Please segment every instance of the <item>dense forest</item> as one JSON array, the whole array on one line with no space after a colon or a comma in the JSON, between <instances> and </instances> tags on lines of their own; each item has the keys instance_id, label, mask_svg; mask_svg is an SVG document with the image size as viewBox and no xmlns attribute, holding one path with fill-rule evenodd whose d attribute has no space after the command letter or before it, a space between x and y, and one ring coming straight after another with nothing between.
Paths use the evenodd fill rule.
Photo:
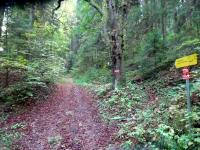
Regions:
<instances>
[{"instance_id":1,"label":"dense forest","mask_svg":"<svg viewBox=\"0 0 200 150\"><path fill-rule=\"evenodd\" d=\"M199 56L197 63L187 66L190 72L189 97L186 96L186 86L181 74L183 67L174 66L176 59L193 54L200 55L200 0L67 0L23 1L11 0L0 2L0 149L29 149L38 150L43 149L104 150L199 150L200 146L200 73ZM58 123L66 124L70 129L63 127ZM65 130L68 136L68 129L71 138L66 137ZM110 132L105 131L104 126L108 127ZM34 141L34 134L39 136ZM58 121L54 118L63 118ZM187 100L190 96L191 102ZM84 128L84 133L80 132ZM81 122L82 117L85 121ZM64 111L65 115L60 113Z\"/></svg>"}]
</instances>

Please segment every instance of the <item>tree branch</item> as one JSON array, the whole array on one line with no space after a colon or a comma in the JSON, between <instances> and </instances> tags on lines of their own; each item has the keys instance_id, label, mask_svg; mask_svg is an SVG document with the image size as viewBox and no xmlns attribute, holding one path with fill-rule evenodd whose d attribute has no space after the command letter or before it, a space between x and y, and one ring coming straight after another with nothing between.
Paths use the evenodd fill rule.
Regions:
<instances>
[{"instance_id":1,"label":"tree branch","mask_svg":"<svg viewBox=\"0 0 200 150\"><path fill-rule=\"evenodd\" d=\"M63 1L65 0L58 0L57 3L58 4L56 8L54 8L52 12L52 16L54 16L56 9L57 11L60 7L62 2Z\"/></svg>"},{"instance_id":2,"label":"tree branch","mask_svg":"<svg viewBox=\"0 0 200 150\"><path fill-rule=\"evenodd\" d=\"M58 4L56 8L53 10L55 11L59 9L61 5L61 2L65 0L58 0L57 4L58 2Z\"/></svg>"},{"instance_id":3,"label":"tree branch","mask_svg":"<svg viewBox=\"0 0 200 150\"><path fill-rule=\"evenodd\" d=\"M91 6L95 9L96 9L97 12L102 16L103 16L103 12L102 9L97 5L99 4L97 4L92 0L83 0L87 2L88 2L90 6Z\"/></svg>"}]
</instances>

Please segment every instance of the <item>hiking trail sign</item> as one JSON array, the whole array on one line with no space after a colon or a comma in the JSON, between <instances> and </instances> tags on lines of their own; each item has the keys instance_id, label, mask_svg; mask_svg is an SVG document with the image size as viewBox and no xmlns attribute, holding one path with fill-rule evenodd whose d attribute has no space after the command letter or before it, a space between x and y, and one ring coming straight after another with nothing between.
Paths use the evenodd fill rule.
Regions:
<instances>
[{"instance_id":1,"label":"hiking trail sign","mask_svg":"<svg viewBox=\"0 0 200 150\"><path fill-rule=\"evenodd\" d=\"M187 67L194 65L198 64L197 63L197 54L193 54L188 56L187 56L177 59L176 58L175 64L176 68L183 68L182 71L182 77L185 81L186 79L186 89L187 105L187 111L190 116L191 114L191 107L190 92L190 82L189 84L190 75L189 68ZM191 121L190 118L188 121L189 125L189 129L191 133Z\"/></svg>"},{"instance_id":2,"label":"hiking trail sign","mask_svg":"<svg viewBox=\"0 0 200 150\"><path fill-rule=\"evenodd\" d=\"M188 67L189 66L196 65L197 63L197 54L193 54L188 56L187 56L177 59L176 58L175 64L176 68Z\"/></svg>"}]
</instances>

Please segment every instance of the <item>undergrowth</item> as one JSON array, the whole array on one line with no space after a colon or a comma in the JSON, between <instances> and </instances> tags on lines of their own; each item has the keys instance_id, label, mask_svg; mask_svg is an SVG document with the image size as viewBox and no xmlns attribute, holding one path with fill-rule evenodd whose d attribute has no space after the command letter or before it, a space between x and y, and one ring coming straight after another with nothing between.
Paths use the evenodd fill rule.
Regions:
<instances>
[{"instance_id":1,"label":"undergrowth","mask_svg":"<svg viewBox=\"0 0 200 150\"><path fill-rule=\"evenodd\" d=\"M186 105L185 86L184 82L178 83L172 86L165 84L162 79L157 79L149 81L146 81L142 84L132 84L130 83L125 87L115 91L110 91L106 86L102 86L98 85L95 89L96 92L99 97L99 106L101 114L103 119L109 123L113 123L118 124L119 130L116 136L118 140L122 141L122 148L127 150L131 149L164 150L197 150L200 146L200 101L199 103L200 95L200 81L198 78L192 80L191 87L192 113L188 114L186 110L187 106ZM154 88L156 97L153 101L149 99L147 89Z\"/></svg>"},{"instance_id":2,"label":"undergrowth","mask_svg":"<svg viewBox=\"0 0 200 150\"><path fill-rule=\"evenodd\" d=\"M17 123L13 124L9 126L5 127L1 127L0 130L0 149L3 150L8 150L17 148L17 145L14 146L13 143L14 143L20 139L22 135L21 134L18 130L19 129L23 128L26 126L22 123ZM1 123L7 120L7 119L9 115L6 113L1 113L0 118L0 123Z\"/></svg>"}]
</instances>

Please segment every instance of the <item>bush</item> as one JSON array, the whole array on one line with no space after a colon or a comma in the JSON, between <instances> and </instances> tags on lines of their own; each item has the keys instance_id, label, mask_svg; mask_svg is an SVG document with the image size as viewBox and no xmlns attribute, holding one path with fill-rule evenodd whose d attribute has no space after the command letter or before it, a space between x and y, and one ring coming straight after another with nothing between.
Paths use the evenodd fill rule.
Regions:
<instances>
[{"instance_id":1,"label":"bush","mask_svg":"<svg viewBox=\"0 0 200 150\"><path fill-rule=\"evenodd\" d=\"M4 71L9 70L9 72L10 76L8 76L9 84L5 86L0 87L1 90L0 95L0 99L5 102L10 103L18 103L25 102L28 100L37 99L42 94L47 95L47 94L49 90L49 86L53 84L59 80L65 73L64 62L61 58L53 56L46 58L35 59L30 62L29 62L21 57L18 57L21 59L15 59L17 60L11 59L1 59L2 64L1 62L0 71L2 72L6 72ZM22 69L24 71L20 74L21 76L18 81L14 82L10 80L11 73L14 75L16 71L21 72Z\"/></svg>"},{"instance_id":2,"label":"bush","mask_svg":"<svg viewBox=\"0 0 200 150\"><path fill-rule=\"evenodd\" d=\"M71 73L74 78L75 78L77 82L82 83L90 83L94 82L93 83L97 82L102 83L109 83L107 82L111 81L111 74L110 76L111 72L110 71L106 69L101 69L91 68L85 72L79 72L79 70L73 69Z\"/></svg>"}]
</instances>

